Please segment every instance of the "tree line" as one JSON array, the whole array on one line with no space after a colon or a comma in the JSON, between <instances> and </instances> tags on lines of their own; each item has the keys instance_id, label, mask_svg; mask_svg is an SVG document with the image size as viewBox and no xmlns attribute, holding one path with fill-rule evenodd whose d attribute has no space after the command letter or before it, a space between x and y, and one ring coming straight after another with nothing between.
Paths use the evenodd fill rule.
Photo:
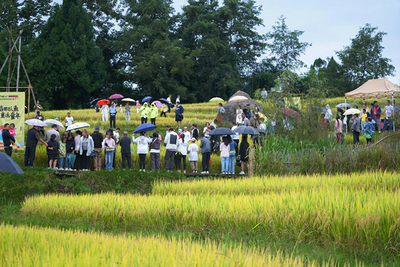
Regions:
<instances>
[{"instance_id":1,"label":"tree line","mask_svg":"<svg viewBox=\"0 0 400 267\"><path fill-rule=\"evenodd\" d=\"M22 54L38 99L48 108L73 108L84 107L92 99L118 93L140 99L148 94L156 98L165 97L169 94L180 95L184 102L204 102L216 95L226 99L238 89L252 93L259 88L282 88L289 93L317 93L328 97L342 95L372 78L378 78L392 75L395 70L389 59L382 56L382 39L385 34L369 24L364 25L347 46L336 52L339 62L332 57L325 59L317 58L305 73L298 74L300 68L306 67L300 58L311 44L300 40L303 31L290 29L283 16L279 17L271 32L261 35L256 29L264 24L260 18L261 6L257 6L254 0L225 0L219 4L217 0L188 0L181 12L176 13L172 6L173 0L63 0L63 4L56 4L51 0L3 0L0 4L0 55L5 58L9 48L9 34L6 27L13 28L14 37L23 28L23 41ZM5 86L7 77L4 70L0 78L0 86ZM11 70L14 75L16 58L12 58Z\"/></svg>"}]
</instances>

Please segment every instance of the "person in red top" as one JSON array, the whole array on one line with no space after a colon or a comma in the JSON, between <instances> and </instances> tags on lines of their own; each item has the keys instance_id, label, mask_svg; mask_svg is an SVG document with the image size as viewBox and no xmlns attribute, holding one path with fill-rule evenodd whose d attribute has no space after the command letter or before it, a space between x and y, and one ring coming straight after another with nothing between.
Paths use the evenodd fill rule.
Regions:
<instances>
[{"instance_id":1,"label":"person in red top","mask_svg":"<svg viewBox=\"0 0 400 267\"><path fill-rule=\"evenodd\" d=\"M375 122L374 126L375 130L380 132L381 125L381 118L380 120L381 112L381 108L379 106L377 101L374 101L374 105L371 109L371 117Z\"/></svg>"}]
</instances>

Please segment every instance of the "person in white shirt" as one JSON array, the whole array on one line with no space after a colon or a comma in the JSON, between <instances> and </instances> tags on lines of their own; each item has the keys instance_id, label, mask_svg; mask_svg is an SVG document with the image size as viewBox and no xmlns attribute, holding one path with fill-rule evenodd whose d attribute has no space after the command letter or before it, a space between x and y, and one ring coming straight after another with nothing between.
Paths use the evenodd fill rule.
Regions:
<instances>
[{"instance_id":1,"label":"person in white shirt","mask_svg":"<svg viewBox=\"0 0 400 267\"><path fill-rule=\"evenodd\" d=\"M239 133L234 134L236 135L231 135L232 140L238 145L234 147L236 148L235 149L236 155L238 155L239 139L240 139L239 134ZM237 128L239 127L236 125L232 122L231 123L231 130L233 131Z\"/></svg>"},{"instance_id":2,"label":"person in white shirt","mask_svg":"<svg viewBox=\"0 0 400 267\"><path fill-rule=\"evenodd\" d=\"M180 95L178 95L176 99L175 103L180 103Z\"/></svg>"},{"instance_id":3,"label":"person in white shirt","mask_svg":"<svg viewBox=\"0 0 400 267\"><path fill-rule=\"evenodd\" d=\"M120 128L116 128L115 132L114 130L113 133L113 134L116 144L119 144L120 140L120 134L119 136Z\"/></svg>"},{"instance_id":4,"label":"person in white shirt","mask_svg":"<svg viewBox=\"0 0 400 267\"><path fill-rule=\"evenodd\" d=\"M242 116L243 111L240 105L239 105L236 111L236 123L237 125L241 125L243 121Z\"/></svg>"},{"instance_id":5,"label":"person in white shirt","mask_svg":"<svg viewBox=\"0 0 400 267\"><path fill-rule=\"evenodd\" d=\"M103 140L102 144L102 148L105 149L105 169L111 171L113 168L113 163L115 147L115 142L113 138L111 136L111 132L108 132L105 139Z\"/></svg>"},{"instance_id":6,"label":"person in white shirt","mask_svg":"<svg viewBox=\"0 0 400 267\"><path fill-rule=\"evenodd\" d=\"M332 112L330 108L329 104L328 104L325 106L326 110L324 118L325 122L329 123L330 124L331 124L332 118Z\"/></svg>"},{"instance_id":7,"label":"person in white shirt","mask_svg":"<svg viewBox=\"0 0 400 267\"><path fill-rule=\"evenodd\" d=\"M183 129L183 134L185 135L185 139L187 142L191 139L190 136L190 132L189 132L187 127L185 126Z\"/></svg>"},{"instance_id":8,"label":"person in white shirt","mask_svg":"<svg viewBox=\"0 0 400 267\"><path fill-rule=\"evenodd\" d=\"M180 171L183 170L183 174L184 173L186 173L186 160L187 154L188 140L190 139L186 139L185 133L184 135L182 132L181 137L178 141L178 154L176 165L178 172L182 172ZM182 164L183 161L183 169L182 169L181 170Z\"/></svg>"},{"instance_id":9,"label":"person in white shirt","mask_svg":"<svg viewBox=\"0 0 400 267\"><path fill-rule=\"evenodd\" d=\"M170 128L169 131L168 135L165 137L164 142L166 146L165 163L165 167L168 172L173 170L175 154L179 143L178 140L178 136L175 132L173 128Z\"/></svg>"},{"instance_id":10,"label":"person in white shirt","mask_svg":"<svg viewBox=\"0 0 400 267\"><path fill-rule=\"evenodd\" d=\"M171 110L171 106L172 102L171 99L172 95L169 95L167 99L168 103L168 112L172 111Z\"/></svg>"},{"instance_id":11,"label":"person in white shirt","mask_svg":"<svg viewBox=\"0 0 400 267\"><path fill-rule=\"evenodd\" d=\"M67 117L65 118L66 128L71 125L73 124L74 120L69 111L67 114Z\"/></svg>"},{"instance_id":12,"label":"person in white shirt","mask_svg":"<svg viewBox=\"0 0 400 267\"><path fill-rule=\"evenodd\" d=\"M188 159L190 163L191 169L193 173L197 173L198 172L198 168L197 164L198 158L199 148L197 144L194 142L196 142L196 138L192 138L191 140L191 144L188 147L189 158Z\"/></svg>"},{"instance_id":13,"label":"person in white shirt","mask_svg":"<svg viewBox=\"0 0 400 267\"><path fill-rule=\"evenodd\" d=\"M261 99L264 103L265 102L268 95L268 91L267 93L266 88L262 88L264 89L261 91Z\"/></svg>"},{"instance_id":14,"label":"person in white shirt","mask_svg":"<svg viewBox=\"0 0 400 267\"><path fill-rule=\"evenodd\" d=\"M103 105L101 109L102 119L103 123L104 121L107 122L108 120L109 106L107 105Z\"/></svg>"},{"instance_id":15,"label":"person in white shirt","mask_svg":"<svg viewBox=\"0 0 400 267\"><path fill-rule=\"evenodd\" d=\"M145 168L146 156L148 153L149 147L149 143L151 143L152 139L147 137L145 137L145 132L141 132L139 137L137 138L136 139L134 135L132 135L132 141L137 144L137 153L139 156L139 171L141 171L145 172Z\"/></svg>"},{"instance_id":16,"label":"person in white shirt","mask_svg":"<svg viewBox=\"0 0 400 267\"><path fill-rule=\"evenodd\" d=\"M394 109L392 105L391 104L390 100L387 100L387 105L385 106L384 113L385 115L383 128L381 130L382 132L386 130L391 131L392 129L392 120L394 113Z\"/></svg>"}]
</instances>

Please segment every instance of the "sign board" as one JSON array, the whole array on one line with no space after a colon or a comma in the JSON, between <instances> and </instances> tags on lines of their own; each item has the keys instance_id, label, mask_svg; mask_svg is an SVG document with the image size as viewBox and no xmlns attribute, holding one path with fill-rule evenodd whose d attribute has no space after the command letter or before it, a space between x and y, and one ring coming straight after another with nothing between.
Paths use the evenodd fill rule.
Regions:
<instances>
[{"instance_id":1,"label":"sign board","mask_svg":"<svg viewBox=\"0 0 400 267\"><path fill-rule=\"evenodd\" d=\"M25 113L25 92L1 92L0 95L0 150L4 150L3 139L1 134L4 127L4 124L9 123L9 124L13 123L15 126L15 128L9 132L15 137L16 141L13 148L15 150L23 147L25 133L24 129Z\"/></svg>"}]
</instances>

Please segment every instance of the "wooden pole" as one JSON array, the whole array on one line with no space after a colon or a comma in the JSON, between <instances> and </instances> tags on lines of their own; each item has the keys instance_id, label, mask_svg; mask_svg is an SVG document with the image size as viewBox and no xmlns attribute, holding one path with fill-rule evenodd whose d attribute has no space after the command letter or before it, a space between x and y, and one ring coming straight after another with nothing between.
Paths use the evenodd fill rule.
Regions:
<instances>
[{"instance_id":1,"label":"wooden pole","mask_svg":"<svg viewBox=\"0 0 400 267\"><path fill-rule=\"evenodd\" d=\"M28 94L28 107L27 105L28 111L28 113L27 116L29 120L30 108L30 95L31 89L29 85Z\"/></svg>"},{"instance_id":2,"label":"wooden pole","mask_svg":"<svg viewBox=\"0 0 400 267\"><path fill-rule=\"evenodd\" d=\"M12 52L12 28L7 27L7 28L9 32L9 55L8 68L7 83L7 87L6 91L9 92L10 90L11 76L10 78L11 70Z\"/></svg>"},{"instance_id":3,"label":"wooden pole","mask_svg":"<svg viewBox=\"0 0 400 267\"><path fill-rule=\"evenodd\" d=\"M22 39L21 37L23 30L21 30L19 34L19 50L17 52L18 58L17 73L16 88L16 92L18 92L19 88L20 69L21 57L21 42L22 44L21 39Z\"/></svg>"}]
</instances>

